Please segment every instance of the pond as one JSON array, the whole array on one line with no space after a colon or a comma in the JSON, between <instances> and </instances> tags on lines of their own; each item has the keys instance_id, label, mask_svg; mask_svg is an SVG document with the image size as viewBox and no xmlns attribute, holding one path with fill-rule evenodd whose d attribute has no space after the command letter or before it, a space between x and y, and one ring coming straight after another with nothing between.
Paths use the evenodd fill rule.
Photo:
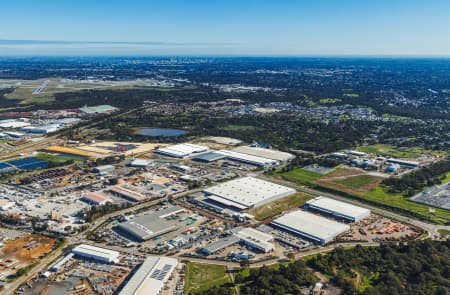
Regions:
<instances>
[{"instance_id":1,"label":"pond","mask_svg":"<svg viewBox=\"0 0 450 295\"><path fill-rule=\"evenodd\" d=\"M136 134L144 136L155 137L163 136L170 137L174 137L183 135L187 134L187 131L179 129L156 128L155 128L140 128L134 133Z\"/></svg>"}]
</instances>

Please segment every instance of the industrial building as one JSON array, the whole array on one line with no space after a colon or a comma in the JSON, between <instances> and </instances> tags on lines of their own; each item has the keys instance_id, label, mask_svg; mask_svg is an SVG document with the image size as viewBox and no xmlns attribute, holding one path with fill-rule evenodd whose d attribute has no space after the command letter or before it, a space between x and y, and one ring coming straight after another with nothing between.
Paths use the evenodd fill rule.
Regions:
<instances>
[{"instance_id":1,"label":"industrial building","mask_svg":"<svg viewBox=\"0 0 450 295\"><path fill-rule=\"evenodd\" d=\"M140 202L145 200L148 198L144 195L129 189L125 188L122 186L115 186L110 188L109 187L109 191L112 195L134 202Z\"/></svg>"},{"instance_id":2,"label":"industrial building","mask_svg":"<svg viewBox=\"0 0 450 295\"><path fill-rule=\"evenodd\" d=\"M101 194L93 192L89 192L80 199L83 201L84 201L89 204L96 205L105 205L107 202L111 202L111 199Z\"/></svg>"},{"instance_id":3,"label":"industrial building","mask_svg":"<svg viewBox=\"0 0 450 295\"><path fill-rule=\"evenodd\" d=\"M305 202L305 208L317 210L333 216L340 219L344 219L353 222L357 222L370 216L371 210L357 206L332 199L321 196Z\"/></svg>"},{"instance_id":4,"label":"industrial building","mask_svg":"<svg viewBox=\"0 0 450 295\"><path fill-rule=\"evenodd\" d=\"M249 247L264 253L268 253L274 249L274 244L270 242L274 240L272 235L268 234L252 228L244 228L242 229L238 229L233 232L233 234L218 240L214 242L209 244L201 249L201 252L206 255L210 255L218 252L226 248L238 243L242 243Z\"/></svg>"},{"instance_id":5,"label":"industrial building","mask_svg":"<svg viewBox=\"0 0 450 295\"><path fill-rule=\"evenodd\" d=\"M140 241L145 241L150 239L175 230L179 227L174 224L166 219L166 218L184 211L184 208L177 206L171 206L171 207L157 211L152 211L149 213L136 218L132 220L126 222L120 223L117 227L120 231L131 236L136 239Z\"/></svg>"},{"instance_id":6,"label":"industrial building","mask_svg":"<svg viewBox=\"0 0 450 295\"><path fill-rule=\"evenodd\" d=\"M388 163L397 164L401 166L405 166L411 168L416 168L420 166L420 164L419 162L411 161L402 160L400 159L391 158L387 160Z\"/></svg>"},{"instance_id":7,"label":"industrial building","mask_svg":"<svg viewBox=\"0 0 450 295\"><path fill-rule=\"evenodd\" d=\"M102 166L94 167L92 171L101 175L106 175L115 170L115 167L112 165L104 165Z\"/></svg>"},{"instance_id":8,"label":"industrial building","mask_svg":"<svg viewBox=\"0 0 450 295\"><path fill-rule=\"evenodd\" d=\"M197 155L192 158L192 160L205 163L209 163L217 161L225 158L226 156L222 154L212 151L210 152L208 152Z\"/></svg>"},{"instance_id":9,"label":"industrial building","mask_svg":"<svg viewBox=\"0 0 450 295\"><path fill-rule=\"evenodd\" d=\"M274 220L271 224L284 230L288 231L314 241L322 245L329 243L339 235L351 229L348 225L331 220L302 210L298 210L287 214Z\"/></svg>"},{"instance_id":10,"label":"industrial building","mask_svg":"<svg viewBox=\"0 0 450 295\"><path fill-rule=\"evenodd\" d=\"M137 158L139 159L135 159L130 162L129 166L139 168L145 168L151 164L152 162L151 160L141 159Z\"/></svg>"},{"instance_id":11,"label":"industrial building","mask_svg":"<svg viewBox=\"0 0 450 295\"><path fill-rule=\"evenodd\" d=\"M220 153L228 159L259 167L266 168L272 167L280 165L279 161L267 158L251 155L237 152L228 150L220 150L216 153Z\"/></svg>"},{"instance_id":12,"label":"industrial building","mask_svg":"<svg viewBox=\"0 0 450 295\"><path fill-rule=\"evenodd\" d=\"M74 254L75 253L71 253L58 260L50 269L50 271L55 272L57 272L61 270L69 260L73 258Z\"/></svg>"},{"instance_id":13,"label":"industrial building","mask_svg":"<svg viewBox=\"0 0 450 295\"><path fill-rule=\"evenodd\" d=\"M238 211L260 206L269 202L294 194L296 191L294 189L263 180L251 177L245 177L225 182L209 188L204 189L203 192L207 197L211 201L219 203L231 209L238 210Z\"/></svg>"},{"instance_id":14,"label":"industrial building","mask_svg":"<svg viewBox=\"0 0 450 295\"><path fill-rule=\"evenodd\" d=\"M119 252L107 249L89 245L83 244L76 246L72 251L72 253L76 255L81 257L95 260L106 263L117 263L119 258L120 254Z\"/></svg>"},{"instance_id":15,"label":"industrial building","mask_svg":"<svg viewBox=\"0 0 450 295\"><path fill-rule=\"evenodd\" d=\"M60 124L49 124L47 125L33 126L29 126L21 128L21 132L22 131L35 134L48 134L54 132L55 132L60 128L61 128Z\"/></svg>"},{"instance_id":16,"label":"industrial building","mask_svg":"<svg viewBox=\"0 0 450 295\"><path fill-rule=\"evenodd\" d=\"M244 146L240 146L232 150L235 152L265 158L271 159L285 164L288 163L294 159L296 159L294 155L289 153L276 150L257 147Z\"/></svg>"},{"instance_id":17,"label":"industrial building","mask_svg":"<svg viewBox=\"0 0 450 295\"><path fill-rule=\"evenodd\" d=\"M155 152L166 156L178 158L183 158L192 157L199 154L199 153L203 153L209 151L208 147L201 146L187 143L182 143L184 144L180 144L167 147L158 149Z\"/></svg>"},{"instance_id":18,"label":"industrial building","mask_svg":"<svg viewBox=\"0 0 450 295\"><path fill-rule=\"evenodd\" d=\"M176 267L178 263L177 259L166 257L148 257L134 274L127 282L126 284L118 294L121 295L159 295L164 286L164 285L170 277L173 271Z\"/></svg>"}]
</instances>

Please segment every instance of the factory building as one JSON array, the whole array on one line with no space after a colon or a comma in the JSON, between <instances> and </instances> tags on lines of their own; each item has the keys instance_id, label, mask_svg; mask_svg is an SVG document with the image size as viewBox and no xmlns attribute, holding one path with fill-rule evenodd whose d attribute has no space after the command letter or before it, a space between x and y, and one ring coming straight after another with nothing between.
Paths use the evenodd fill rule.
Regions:
<instances>
[{"instance_id":1,"label":"factory building","mask_svg":"<svg viewBox=\"0 0 450 295\"><path fill-rule=\"evenodd\" d=\"M56 132L61 126L58 124L48 124L50 125L31 126L30 126L22 128L20 130L28 133L39 134L48 134L54 132Z\"/></svg>"},{"instance_id":2,"label":"factory building","mask_svg":"<svg viewBox=\"0 0 450 295\"><path fill-rule=\"evenodd\" d=\"M130 162L129 166L139 168L145 168L151 164L152 162L151 160L141 159L137 158L139 159L135 159Z\"/></svg>"},{"instance_id":3,"label":"factory building","mask_svg":"<svg viewBox=\"0 0 450 295\"><path fill-rule=\"evenodd\" d=\"M332 199L321 196L305 202L305 208L310 209L316 210L333 216L340 219L344 219L351 222L357 222L361 220L369 217L371 213L369 209L364 208L347 203L342 202Z\"/></svg>"},{"instance_id":4,"label":"factory building","mask_svg":"<svg viewBox=\"0 0 450 295\"><path fill-rule=\"evenodd\" d=\"M79 109L81 112L89 115L102 114L109 114L119 110L119 109L113 106L107 105L99 105L97 106L85 106Z\"/></svg>"},{"instance_id":5,"label":"factory building","mask_svg":"<svg viewBox=\"0 0 450 295\"><path fill-rule=\"evenodd\" d=\"M156 211L152 211L148 214L146 214L126 222L120 223L117 227L120 231L140 241L145 241L150 239L175 230L179 228L171 222L166 220L166 218L184 211L184 208L177 206L172 206L162 210Z\"/></svg>"},{"instance_id":6,"label":"factory building","mask_svg":"<svg viewBox=\"0 0 450 295\"><path fill-rule=\"evenodd\" d=\"M83 244L80 245L75 247L72 251L72 253L76 255L84 258L91 259L101 262L108 263L117 263L119 258L120 254L119 252L107 249L89 245Z\"/></svg>"},{"instance_id":7,"label":"factory building","mask_svg":"<svg viewBox=\"0 0 450 295\"><path fill-rule=\"evenodd\" d=\"M198 162L209 163L217 161L225 158L225 155L223 155L219 153L211 151L212 152L208 152L197 155L192 158L193 160Z\"/></svg>"},{"instance_id":8,"label":"factory building","mask_svg":"<svg viewBox=\"0 0 450 295\"><path fill-rule=\"evenodd\" d=\"M118 294L121 295L157 295L159 294L170 277L173 271L176 267L178 263L177 259L166 257L148 257L134 274L126 283L126 284Z\"/></svg>"},{"instance_id":9,"label":"factory building","mask_svg":"<svg viewBox=\"0 0 450 295\"><path fill-rule=\"evenodd\" d=\"M139 193L121 186L115 186L110 188L109 187L109 191L112 195L134 202L140 202L145 200L148 198L144 195Z\"/></svg>"},{"instance_id":10,"label":"factory building","mask_svg":"<svg viewBox=\"0 0 450 295\"><path fill-rule=\"evenodd\" d=\"M417 168L421 165L420 164L419 162L412 161L408 161L399 159L391 158L392 159L388 159L387 162L393 164L398 164L398 165L407 167L412 168Z\"/></svg>"},{"instance_id":11,"label":"factory building","mask_svg":"<svg viewBox=\"0 0 450 295\"><path fill-rule=\"evenodd\" d=\"M252 228L244 228L233 232L233 234L218 240L214 242L209 244L201 249L201 252L207 256L218 252L222 250L235 244L240 243L244 244L249 247L264 253L267 253L271 251L275 248L273 243L270 242L274 240L272 235L268 234Z\"/></svg>"},{"instance_id":12,"label":"factory building","mask_svg":"<svg viewBox=\"0 0 450 295\"><path fill-rule=\"evenodd\" d=\"M96 205L105 205L107 202L111 202L111 199L101 194L93 192L89 192L80 199L83 201L84 201L89 204Z\"/></svg>"},{"instance_id":13,"label":"factory building","mask_svg":"<svg viewBox=\"0 0 450 295\"><path fill-rule=\"evenodd\" d=\"M209 151L208 147L201 146L187 143L182 143L184 144L180 144L167 147L158 149L154 152L165 156L167 156L177 158L185 158L192 157L201 153L203 153Z\"/></svg>"},{"instance_id":14,"label":"factory building","mask_svg":"<svg viewBox=\"0 0 450 295\"><path fill-rule=\"evenodd\" d=\"M223 205L236 211L246 210L253 207L257 207L270 202L293 194L296 192L294 189L263 180L251 177L244 177L241 178L225 182L209 188L204 189L203 192L209 200Z\"/></svg>"},{"instance_id":15,"label":"factory building","mask_svg":"<svg viewBox=\"0 0 450 295\"><path fill-rule=\"evenodd\" d=\"M219 153L226 157L228 159L259 167L266 168L272 167L280 165L279 161L267 158L251 155L237 152L228 150L220 150L216 152Z\"/></svg>"},{"instance_id":16,"label":"factory building","mask_svg":"<svg viewBox=\"0 0 450 295\"><path fill-rule=\"evenodd\" d=\"M104 165L102 166L94 167L92 171L101 175L106 175L115 170L115 167L112 165Z\"/></svg>"},{"instance_id":17,"label":"factory building","mask_svg":"<svg viewBox=\"0 0 450 295\"><path fill-rule=\"evenodd\" d=\"M296 159L294 155L289 153L276 150L257 147L244 146L240 146L232 150L235 152L265 158L274 160L284 164L288 163L294 159Z\"/></svg>"},{"instance_id":18,"label":"factory building","mask_svg":"<svg viewBox=\"0 0 450 295\"><path fill-rule=\"evenodd\" d=\"M320 244L324 245L332 241L339 235L351 229L348 225L341 223L304 211L299 210L287 214L274 220L272 225L311 240Z\"/></svg>"}]
</instances>

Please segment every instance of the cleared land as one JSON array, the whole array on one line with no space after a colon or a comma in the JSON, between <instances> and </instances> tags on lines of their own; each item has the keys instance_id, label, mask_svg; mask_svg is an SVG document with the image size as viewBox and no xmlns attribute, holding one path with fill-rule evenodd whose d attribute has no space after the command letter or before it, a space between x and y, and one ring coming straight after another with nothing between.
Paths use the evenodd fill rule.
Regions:
<instances>
[{"instance_id":1,"label":"cleared land","mask_svg":"<svg viewBox=\"0 0 450 295\"><path fill-rule=\"evenodd\" d=\"M189 295L189 292L198 292L209 289L215 286L219 286L231 282L230 278L226 271L226 267L224 266L209 264L202 264L198 263L188 262L186 265L186 271L185 286L184 293Z\"/></svg>"},{"instance_id":2,"label":"cleared land","mask_svg":"<svg viewBox=\"0 0 450 295\"><path fill-rule=\"evenodd\" d=\"M301 168L293 168L295 169L285 172L283 172L275 174L274 176L278 176L284 179L298 183L303 184L311 184L322 177L324 176L321 174L309 171L307 171Z\"/></svg>"},{"instance_id":3,"label":"cleared land","mask_svg":"<svg viewBox=\"0 0 450 295\"><path fill-rule=\"evenodd\" d=\"M268 218L279 214L288 209L295 208L303 205L307 201L313 198L313 196L303 193L299 192L291 196L286 197L272 202L256 208L250 210L249 213L255 216L256 220L264 220Z\"/></svg>"},{"instance_id":4,"label":"cleared land","mask_svg":"<svg viewBox=\"0 0 450 295\"><path fill-rule=\"evenodd\" d=\"M356 149L359 151L384 156L398 158L415 158L419 157L423 155L444 156L450 152L439 151L435 151L424 149L419 147L409 148L397 148L390 145L384 144L374 144L374 145L359 147Z\"/></svg>"}]
</instances>

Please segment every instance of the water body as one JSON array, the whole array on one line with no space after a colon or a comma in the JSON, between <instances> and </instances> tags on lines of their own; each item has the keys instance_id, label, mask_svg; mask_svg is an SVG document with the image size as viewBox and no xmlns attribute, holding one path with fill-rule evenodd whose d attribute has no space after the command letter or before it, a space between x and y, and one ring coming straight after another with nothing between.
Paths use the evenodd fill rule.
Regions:
<instances>
[{"instance_id":1,"label":"water body","mask_svg":"<svg viewBox=\"0 0 450 295\"><path fill-rule=\"evenodd\" d=\"M154 128L141 128L136 131L136 134L144 136L155 137L163 136L168 137L174 137L183 135L187 134L187 131L178 129L155 128Z\"/></svg>"}]
</instances>

